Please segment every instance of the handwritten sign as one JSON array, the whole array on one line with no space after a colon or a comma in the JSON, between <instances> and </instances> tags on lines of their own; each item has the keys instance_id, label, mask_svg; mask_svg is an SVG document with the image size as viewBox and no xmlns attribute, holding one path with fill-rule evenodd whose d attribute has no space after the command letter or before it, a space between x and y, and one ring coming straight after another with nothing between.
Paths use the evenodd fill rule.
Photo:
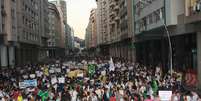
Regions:
<instances>
[{"instance_id":1,"label":"handwritten sign","mask_svg":"<svg viewBox=\"0 0 201 101\"><path fill-rule=\"evenodd\" d=\"M162 101L170 101L171 100L172 92L173 91L159 91L159 96L161 100Z\"/></svg>"},{"instance_id":2,"label":"handwritten sign","mask_svg":"<svg viewBox=\"0 0 201 101\"><path fill-rule=\"evenodd\" d=\"M23 88L32 87L36 87L37 85L37 80L35 79L33 80L24 80L23 82L19 82L19 87L23 89Z\"/></svg>"}]
</instances>

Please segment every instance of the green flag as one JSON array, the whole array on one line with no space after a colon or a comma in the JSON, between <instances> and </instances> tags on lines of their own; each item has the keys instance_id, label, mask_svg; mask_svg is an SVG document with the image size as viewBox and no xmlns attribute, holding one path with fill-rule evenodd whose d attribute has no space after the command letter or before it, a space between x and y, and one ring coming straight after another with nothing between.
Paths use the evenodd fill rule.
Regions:
<instances>
[{"instance_id":1,"label":"green flag","mask_svg":"<svg viewBox=\"0 0 201 101\"><path fill-rule=\"evenodd\" d=\"M95 72L95 65L93 64L89 64L88 67L88 73L90 76L91 78L92 76Z\"/></svg>"},{"instance_id":2,"label":"green flag","mask_svg":"<svg viewBox=\"0 0 201 101\"><path fill-rule=\"evenodd\" d=\"M49 96L48 91L43 92L43 91L40 90L38 93L38 94L42 99L42 101L45 101L48 97Z\"/></svg>"},{"instance_id":3,"label":"green flag","mask_svg":"<svg viewBox=\"0 0 201 101\"><path fill-rule=\"evenodd\" d=\"M152 87L154 95L155 96L156 96L158 89L158 85L156 80L153 80L152 83Z\"/></svg>"}]
</instances>

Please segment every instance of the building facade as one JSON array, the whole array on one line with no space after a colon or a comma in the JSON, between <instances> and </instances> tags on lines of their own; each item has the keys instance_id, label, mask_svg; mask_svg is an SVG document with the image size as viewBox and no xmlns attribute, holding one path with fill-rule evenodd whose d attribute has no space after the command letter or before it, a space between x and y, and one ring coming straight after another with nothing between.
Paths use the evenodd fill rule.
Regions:
<instances>
[{"instance_id":1,"label":"building facade","mask_svg":"<svg viewBox=\"0 0 201 101\"><path fill-rule=\"evenodd\" d=\"M108 55L114 57L123 58L131 61L135 61L135 50L131 46L133 42L134 33L134 29L133 4L133 0L97 0L97 37L99 49L102 53L101 55Z\"/></svg>"},{"instance_id":2,"label":"building facade","mask_svg":"<svg viewBox=\"0 0 201 101\"><path fill-rule=\"evenodd\" d=\"M169 49L168 34L167 32L174 33L170 31L173 30L178 23L177 17L182 11L183 4L182 6L181 4L182 0L142 0L144 1L139 0L135 0L134 2L135 14L135 30L135 35L136 43L135 41L136 49L137 61L143 63L147 65L163 65L163 67L167 67L170 61L169 57L170 53ZM168 30L165 29L167 28Z\"/></svg>"},{"instance_id":3,"label":"building facade","mask_svg":"<svg viewBox=\"0 0 201 101\"><path fill-rule=\"evenodd\" d=\"M1 34L0 43L0 51L1 67L5 67L14 66L15 64L15 48L17 44L16 45L17 39L17 19L16 8L17 10L16 1L14 0L2 0L0 1L1 7L0 24L0 30Z\"/></svg>"},{"instance_id":4,"label":"building facade","mask_svg":"<svg viewBox=\"0 0 201 101\"><path fill-rule=\"evenodd\" d=\"M17 6L17 38L18 42L16 52L16 59L17 64L36 63L42 59L43 58L45 58L45 49L44 49L47 39L48 25L47 22L48 18L44 18L46 17L44 15L48 14L47 4L47 0L39 0L35 1L31 0L16 0Z\"/></svg>"},{"instance_id":5,"label":"building facade","mask_svg":"<svg viewBox=\"0 0 201 101\"><path fill-rule=\"evenodd\" d=\"M184 64L183 68L187 70L190 69L192 69L197 76L197 79L198 83L194 83L194 84L198 84L197 86L200 90L201 88L201 67L200 69L201 63L200 61L201 57L201 31L199 27L200 27L201 23L200 24L201 18L201 14L200 7L201 1L199 0L185 0L180 2L182 3L180 4L184 5L181 11L183 12L178 16L178 24L173 34L177 36L173 38L175 42L174 46L175 48L175 63L173 64L181 65L179 64ZM183 40L185 41L182 41Z\"/></svg>"},{"instance_id":6,"label":"building facade","mask_svg":"<svg viewBox=\"0 0 201 101\"><path fill-rule=\"evenodd\" d=\"M123 58L127 60L134 61L135 61L135 51L133 47L132 46L134 34L133 14L132 12L133 12L132 6L133 2L132 0L110 0L110 9L111 13L110 14L110 24L111 28L110 30L111 36L110 41L111 39L110 52L110 56L115 57Z\"/></svg>"},{"instance_id":7,"label":"building facade","mask_svg":"<svg viewBox=\"0 0 201 101\"><path fill-rule=\"evenodd\" d=\"M109 41L110 37L109 30L109 0L96 0L97 6L97 37L98 49L96 50L99 50L103 53L99 53L99 54L104 55L109 55Z\"/></svg>"},{"instance_id":8,"label":"building facade","mask_svg":"<svg viewBox=\"0 0 201 101\"><path fill-rule=\"evenodd\" d=\"M67 24L67 10L66 1L64 0L51 0L53 1L49 1L54 4L58 7L60 7L63 14L64 23Z\"/></svg>"},{"instance_id":9,"label":"building facade","mask_svg":"<svg viewBox=\"0 0 201 101\"><path fill-rule=\"evenodd\" d=\"M41 61L46 58L47 58L47 48L46 50L48 43L47 45L47 41L49 37L48 35L49 31L49 27L48 18L50 17L47 17L49 11L48 10L48 0L42 0L38 1L40 2L40 10L39 17L40 15L39 27L39 31L41 35L41 43L39 53L39 60L41 60Z\"/></svg>"},{"instance_id":10,"label":"building facade","mask_svg":"<svg viewBox=\"0 0 201 101\"><path fill-rule=\"evenodd\" d=\"M63 17L61 13L62 13L56 5L52 3L49 3L49 16L48 14L49 20L49 30L50 28L49 32L48 47L48 56L51 58L56 58L60 57L64 55L64 28Z\"/></svg>"},{"instance_id":11,"label":"building facade","mask_svg":"<svg viewBox=\"0 0 201 101\"><path fill-rule=\"evenodd\" d=\"M98 18L97 13L97 9L92 9L90 13L90 16L88 25L86 29L85 40L86 47L90 53L96 53L98 44L96 43L98 43L97 36L97 19L98 21L97 16Z\"/></svg>"}]
</instances>

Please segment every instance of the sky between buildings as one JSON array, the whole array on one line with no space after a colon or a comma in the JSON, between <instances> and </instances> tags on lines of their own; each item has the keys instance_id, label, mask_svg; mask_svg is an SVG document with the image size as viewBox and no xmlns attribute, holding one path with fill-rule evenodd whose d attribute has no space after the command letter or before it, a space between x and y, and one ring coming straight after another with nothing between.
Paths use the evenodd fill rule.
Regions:
<instances>
[{"instance_id":1,"label":"sky between buildings","mask_svg":"<svg viewBox=\"0 0 201 101\"><path fill-rule=\"evenodd\" d=\"M67 2L67 15L68 23L72 28L73 26L75 34L74 35L82 39L84 39L85 35L85 30L87 26L89 20L90 12L92 8L96 8L96 1L94 0L66 0ZM52 0L48 0L50 1Z\"/></svg>"}]
</instances>

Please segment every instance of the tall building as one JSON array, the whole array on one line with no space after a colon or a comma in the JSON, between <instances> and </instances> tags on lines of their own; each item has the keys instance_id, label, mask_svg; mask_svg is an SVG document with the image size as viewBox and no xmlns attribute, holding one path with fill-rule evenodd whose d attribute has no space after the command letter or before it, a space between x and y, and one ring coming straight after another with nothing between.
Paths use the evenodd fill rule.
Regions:
<instances>
[{"instance_id":1,"label":"tall building","mask_svg":"<svg viewBox=\"0 0 201 101\"><path fill-rule=\"evenodd\" d=\"M136 53L138 62L141 62L148 65L150 64L155 65L163 65L163 67L166 67L169 61L169 55L166 53L170 53L169 49L168 40L168 35L167 31L171 34L173 34L173 30L177 27L175 27L178 23L177 16L182 13L183 6L181 2L184 0L142 0L144 1L139 0L135 0L134 2L135 14L135 25ZM166 30L167 26L168 30Z\"/></svg>"},{"instance_id":2,"label":"tall building","mask_svg":"<svg viewBox=\"0 0 201 101\"><path fill-rule=\"evenodd\" d=\"M99 51L100 49L102 53L100 54L109 55L109 47L108 45L110 37L109 30L109 1L107 0L96 0L97 4L97 35L98 45Z\"/></svg>"},{"instance_id":3,"label":"tall building","mask_svg":"<svg viewBox=\"0 0 201 101\"><path fill-rule=\"evenodd\" d=\"M48 0L39 0L40 8L40 10L39 17L40 15L39 19L40 17L39 24L39 31L41 35L41 44L39 54L39 60L46 58L47 58L47 49L46 51L47 45L47 41L49 37L48 35L49 31L49 27L48 18L50 17L47 17L49 11L48 10Z\"/></svg>"},{"instance_id":4,"label":"tall building","mask_svg":"<svg viewBox=\"0 0 201 101\"><path fill-rule=\"evenodd\" d=\"M43 56L43 55L45 51L43 48L45 47L43 47L46 42L47 38L46 36L48 31L47 26L47 18L42 17L47 14L48 14L47 9L47 0L41 0L43 1L37 0L38 1L32 0L16 0L17 5L17 34L18 32L17 37L18 43L16 52L16 56L17 64L31 63L35 63L44 57ZM15 0L11 0L14 1L16 1Z\"/></svg>"},{"instance_id":5,"label":"tall building","mask_svg":"<svg viewBox=\"0 0 201 101\"><path fill-rule=\"evenodd\" d=\"M97 47L97 10L96 9L92 9L91 12L90 19L92 26L92 47L95 47L93 48Z\"/></svg>"},{"instance_id":6,"label":"tall building","mask_svg":"<svg viewBox=\"0 0 201 101\"><path fill-rule=\"evenodd\" d=\"M2 67L13 66L15 65L15 48L17 44L17 25L16 6L16 1L14 0L1 0L0 3L1 7L0 21L0 53L1 65Z\"/></svg>"},{"instance_id":7,"label":"tall building","mask_svg":"<svg viewBox=\"0 0 201 101\"><path fill-rule=\"evenodd\" d=\"M93 55L93 53L96 53L97 45L98 47L97 41L98 43L97 36L97 16L98 18L97 13L97 9L92 9L90 13L90 16L88 25L86 29L85 40L86 48L89 49L87 50L91 52L91 55Z\"/></svg>"},{"instance_id":8,"label":"tall building","mask_svg":"<svg viewBox=\"0 0 201 101\"><path fill-rule=\"evenodd\" d=\"M49 31L48 48L48 56L51 58L57 58L63 56L64 52L64 26L62 13L56 5L52 3L49 3L49 16L48 14L49 20L49 27L50 31Z\"/></svg>"},{"instance_id":9,"label":"tall building","mask_svg":"<svg viewBox=\"0 0 201 101\"><path fill-rule=\"evenodd\" d=\"M178 24L176 28L173 33L174 35L172 39L173 39L173 49L174 55L173 59L175 60L174 63L176 65L180 65L176 67L179 67L187 70L189 69L194 70L194 72L197 76L198 85L197 86L200 90L201 88L201 61L200 63L201 57L201 32L200 28L201 22L200 24L201 18L201 8L200 10L201 1L199 0L182 0L179 2L181 6L182 4L181 8L180 12L181 12L178 16ZM183 64L183 68L182 66Z\"/></svg>"},{"instance_id":10,"label":"tall building","mask_svg":"<svg viewBox=\"0 0 201 101\"><path fill-rule=\"evenodd\" d=\"M52 1L48 1L50 2L56 5L56 6L61 8L63 14L64 22L66 25L67 23L67 10L66 1L64 0L50 0Z\"/></svg>"}]
</instances>

